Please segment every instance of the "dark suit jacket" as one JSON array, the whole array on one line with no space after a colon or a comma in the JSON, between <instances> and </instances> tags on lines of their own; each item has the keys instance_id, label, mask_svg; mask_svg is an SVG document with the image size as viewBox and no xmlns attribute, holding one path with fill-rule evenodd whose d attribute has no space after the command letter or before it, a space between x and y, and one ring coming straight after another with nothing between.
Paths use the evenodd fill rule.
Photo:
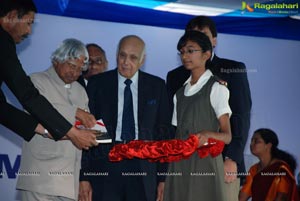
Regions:
<instances>
[{"instance_id":1,"label":"dark suit jacket","mask_svg":"<svg viewBox=\"0 0 300 201\"><path fill-rule=\"evenodd\" d=\"M17 56L15 44L10 35L0 26L0 87L4 81L8 87L18 99L22 105L32 116L31 116L7 103L4 93L0 90L0 123L15 132L26 140L28 141L33 137L35 133L34 131L38 122L48 129L49 131L56 140L64 136L70 129L73 126L63 118L44 97L40 95L38 91L34 86L31 81L22 68Z\"/></svg>"},{"instance_id":2,"label":"dark suit jacket","mask_svg":"<svg viewBox=\"0 0 300 201\"><path fill-rule=\"evenodd\" d=\"M165 83L161 78L139 71L138 88L138 135L140 140L160 140L169 138L171 115ZM91 113L95 115L96 119L102 119L109 133L113 140L113 145L115 140L115 133L117 124L118 102L118 73L116 69L114 70L108 71L95 76L89 79L87 91L88 93L90 104L89 104ZM167 167L163 164L155 163L151 163L145 160L140 160L140 164L143 172L147 172L149 176L143 177L146 195L149 200L155 200L157 184L156 183L165 179L161 177L157 178L157 171L165 172ZM93 168L95 156L100 160L107 157L112 145L107 145L101 144L94 150L92 149L88 152L84 152L82 158L81 180L88 180L87 177L84 177L83 172L95 169L100 169L97 167ZM94 153L100 150L100 153Z\"/></svg>"},{"instance_id":3,"label":"dark suit jacket","mask_svg":"<svg viewBox=\"0 0 300 201\"><path fill-rule=\"evenodd\" d=\"M87 88L87 87L83 76L81 74L77 80L77 82L79 82L86 90Z\"/></svg>"},{"instance_id":4,"label":"dark suit jacket","mask_svg":"<svg viewBox=\"0 0 300 201\"><path fill-rule=\"evenodd\" d=\"M223 152L223 157L228 157L237 162L238 168L238 172L245 172L245 167L243 154L245 145L247 140L250 124L250 112L252 104L250 90L246 70L244 63L239 62L231 60L220 58L215 55L209 67L213 74L217 76L223 80L227 82L230 93L229 104L232 111L232 115L230 120L231 124L232 136L232 140L230 144L226 146ZM176 92L184 83L190 75L190 71L186 70L183 65L167 73L167 86L169 97L173 97Z\"/></svg>"}]
</instances>

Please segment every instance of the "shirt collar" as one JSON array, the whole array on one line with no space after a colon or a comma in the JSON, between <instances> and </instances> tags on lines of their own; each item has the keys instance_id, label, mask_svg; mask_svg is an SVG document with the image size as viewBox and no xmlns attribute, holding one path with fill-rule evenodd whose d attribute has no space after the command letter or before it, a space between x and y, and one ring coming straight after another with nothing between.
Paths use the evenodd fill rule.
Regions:
<instances>
[{"instance_id":1,"label":"shirt collar","mask_svg":"<svg viewBox=\"0 0 300 201\"><path fill-rule=\"evenodd\" d=\"M48 72L53 80L60 86L64 86L64 88L69 89L72 87L72 82L71 84L67 84L60 78L55 70L54 66L51 66L48 70Z\"/></svg>"},{"instance_id":2,"label":"shirt collar","mask_svg":"<svg viewBox=\"0 0 300 201\"><path fill-rule=\"evenodd\" d=\"M137 86L139 74L139 69L134 75L132 78L129 79L131 80L133 85ZM118 72L118 79L119 83L124 83L127 78L123 76Z\"/></svg>"},{"instance_id":3,"label":"shirt collar","mask_svg":"<svg viewBox=\"0 0 300 201\"><path fill-rule=\"evenodd\" d=\"M206 80L212 76L214 75L212 73L208 68L201 76L195 84L195 85L199 85L197 84L201 83ZM189 84L190 86L191 76L185 81L184 85L187 84Z\"/></svg>"},{"instance_id":4,"label":"shirt collar","mask_svg":"<svg viewBox=\"0 0 300 201\"><path fill-rule=\"evenodd\" d=\"M212 61L215 55L214 51L212 51L212 55L210 60Z\"/></svg>"}]
</instances>

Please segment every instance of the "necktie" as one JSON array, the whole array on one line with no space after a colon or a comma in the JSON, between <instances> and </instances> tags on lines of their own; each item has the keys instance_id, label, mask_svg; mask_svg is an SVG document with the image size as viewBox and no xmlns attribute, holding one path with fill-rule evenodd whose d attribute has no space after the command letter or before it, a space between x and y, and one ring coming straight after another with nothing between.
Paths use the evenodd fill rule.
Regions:
<instances>
[{"instance_id":1,"label":"necktie","mask_svg":"<svg viewBox=\"0 0 300 201\"><path fill-rule=\"evenodd\" d=\"M124 90L124 103L123 107L122 126L121 139L127 141L129 141L135 139L135 126L134 119L133 108L132 93L130 88L130 84L133 82L129 79L126 79L124 83L126 84L126 86Z\"/></svg>"}]
</instances>

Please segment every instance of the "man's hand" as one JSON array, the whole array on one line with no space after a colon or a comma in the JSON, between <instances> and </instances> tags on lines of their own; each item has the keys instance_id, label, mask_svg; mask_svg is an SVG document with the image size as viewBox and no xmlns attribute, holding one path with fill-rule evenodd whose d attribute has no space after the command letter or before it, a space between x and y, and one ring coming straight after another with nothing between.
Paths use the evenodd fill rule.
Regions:
<instances>
[{"instance_id":1,"label":"man's hand","mask_svg":"<svg viewBox=\"0 0 300 201\"><path fill-rule=\"evenodd\" d=\"M49 133L48 132L41 124L38 124L35 130L36 133L46 138L52 139L53 141L53 138L51 134ZM70 139L66 136L65 136L60 139L58 140L68 140Z\"/></svg>"},{"instance_id":2,"label":"man's hand","mask_svg":"<svg viewBox=\"0 0 300 201\"><path fill-rule=\"evenodd\" d=\"M90 182L86 181L81 181L80 184L79 189L79 193L78 200L81 201L92 201L92 186L91 188Z\"/></svg>"},{"instance_id":3,"label":"man's hand","mask_svg":"<svg viewBox=\"0 0 300 201\"><path fill-rule=\"evenodd\" d=\"M35 129L35 132L39 134L43 134L45 130L45 128L40 124L39 123Z\"/></svg>"},{"instance_id":4,"label":"man's hand","mask_svg":"<svg viewBox=\"0 0 300 201\"><path fill-rule=\"evenodd\" d=\"M157 197L156 201L163 201L164 190L165 182L159 182L157 189Z\"/></svg>"},{"instance_id":5,"label":"man's hand","mask_svg":"<svg viewBox=\"0 0 300 201\"><path fill-rule=\"evenodd\" d=\"M35 132L40 135L47 138L53 139L52 135L49 133L48 132L43 126L39 123L35 129ZM64 136L63 138L65 138Z\"/></svg>"},{"instance_id":6,"label":"man's hand","mask_svg":"<svg viewBox=\"0 0 300 201\"><path fill-rule=\"evenodd\" d=\"M94 132L90 130L80 130L76 128L73 126L69 131L67 134L68 137L72 142L78 149L84 149L88 150L89 148L90 147L95 146L99 145L98 144L96 140L96 136Z\"/></svg>"},{"instance_id":7,"label":"man's hand","mask_svg":"<svg viewBox=\"0 0 300 201\"><path fill-rule=\"evenodd\" d=\"M96 120L94 116L86 111L82 110L83 109L78 108L76 112L76 116L75 114L76 119L80 121L86 128L91 128L96 125Z\"/></svg>"},{"instance_id":8,"label":"man's hand","mask_svg":"<svg viewBox=\"0 0 300 201\"><path fill-rule=\"evenodd\" d=\"M224 171L225 175L224 178L226 183L230 183L235 181L237 178L237 166L236 162L230 159L231 158L226 158L224 162Z\"/></svg>"}]
</instances>

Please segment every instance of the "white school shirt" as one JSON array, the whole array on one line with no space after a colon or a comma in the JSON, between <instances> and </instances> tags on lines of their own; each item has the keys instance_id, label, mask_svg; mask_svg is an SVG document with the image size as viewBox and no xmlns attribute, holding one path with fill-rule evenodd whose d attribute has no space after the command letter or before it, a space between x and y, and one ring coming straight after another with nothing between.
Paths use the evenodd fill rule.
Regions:
<instances>
[{"instance_id":1,"label":"white school shirt","mask_svg":"<svg viewBox=\"0 0 300 201\"><path fill-rule=\"evenodd\" d=\"M211 93L210 96L210 101L213 108L217 117L218 118L224 114L229 114L230 117L232 113L232 112L229 105L229 90L223 85L217 82L215 82L212 87ZM204 74L199 78L197 82L193 85L190 84L191 79L191 75L188 79L183 85L187 84L186 85L184 89L184 95L187 96L191 96L197 93L207 82L213 74L210 70L206 70ZM173 98L174 106L172 121L173 126L177 126L177 113L176 109L177 105L177 102L176 93Z\"/></svg>"}]
</instances>

